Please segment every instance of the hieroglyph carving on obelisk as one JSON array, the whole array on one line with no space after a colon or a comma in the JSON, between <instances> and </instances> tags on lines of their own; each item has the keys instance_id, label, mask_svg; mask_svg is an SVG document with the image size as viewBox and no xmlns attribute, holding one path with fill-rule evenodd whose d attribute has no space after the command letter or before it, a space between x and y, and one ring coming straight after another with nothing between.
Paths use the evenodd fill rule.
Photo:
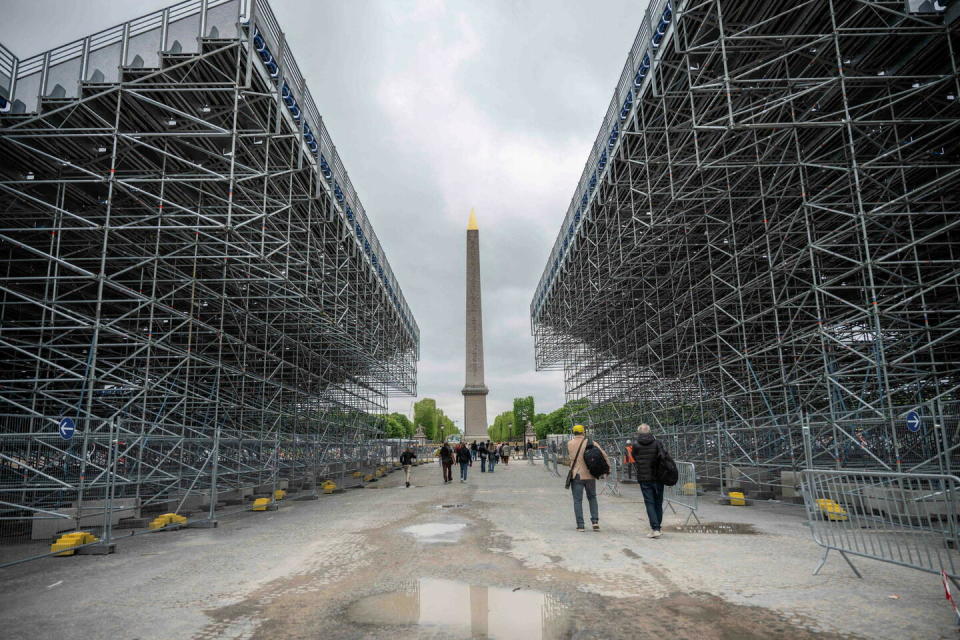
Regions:
<instances>
[{"instance_id":1,"label":"hieroglyph carving on obelisk","mask_svg":"<svg viewBox=\"0 0 960 640\"><path fill-rule=\"evenodd\" d=\"M484 382L484 369L479 242L479 232L474 211L471 209L466 235L466 314L465 333L466 341L465 358L466 382L462 392L464 399L464 441L487 439L486 397L488 390Z\"/></svg>"}]
</instances>

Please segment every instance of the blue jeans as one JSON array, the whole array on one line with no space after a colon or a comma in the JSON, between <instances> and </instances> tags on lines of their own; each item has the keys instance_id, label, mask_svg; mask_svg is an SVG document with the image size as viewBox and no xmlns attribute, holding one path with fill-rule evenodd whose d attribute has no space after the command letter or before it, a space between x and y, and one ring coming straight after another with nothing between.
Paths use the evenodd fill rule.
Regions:
<instances>
[{"instance_id":1,"label":"blue jeans","mask_svg":"<svg viewBox=\"0 0 960 640\"><path fill-rule=\"evenodd\" d=\"M481 473L485 473L486 471L486 461L487 459L485 455L480 455L481 469Z\"/></svg>"},{"instance_id":2,"label":"blue jeans","mask_svg":"<svg viewBox=\"0 0 960 640\"><path fill-rule=\"evenodd\" d=\"M596 490L596 479L585 480L581 480L579 474L571 481L571 489L573 497L574 512L576 520L577 528L584 528L583 508L582 503L584 490L586 490L590 513L591 521L594 525L598 523L598 506Z\"/></svg>"},{"instance_id":3,"label":"blue jeans","mask_svg":"<svg viewBox=\"0 0 960 640\"><path fill-rule=\"evenodd\" d=\"M471 450L471 454L473 462L474 461L476 461L477 457L477 451L475 450Z\"/></svg>"},{"instance_id":4,"label":"blue jeans","mask_svg":"<svg viewBox=\"0 0 960 640\"><path fill-rule=\"evenodd\" d=\"M496 456L490 456L489 458L488 467L488 471L493 474L496 461Z\"/></svg>"},{"instance_id":5,"label":"blue jeans","mask_svg":"<svg viewBox=\"0 0 960 640\"><path fill-rule=\"evenodd\" d=\"M466 481L467 479L467 471L469 466L469 462L460 462L460 474L461 480Z\"/></svg>"},{"instance_id":6,"label":"blue jeans","mask_svg":"<svg viewBox=\"0 0 960 640\"><path fill-rule=\"evenodd\" d=\"M661 527L663 515L664 485L659 482L640 482L640 486L644 500L649 522L652 530L659 531Z\"/></svg>"}]
</instances>

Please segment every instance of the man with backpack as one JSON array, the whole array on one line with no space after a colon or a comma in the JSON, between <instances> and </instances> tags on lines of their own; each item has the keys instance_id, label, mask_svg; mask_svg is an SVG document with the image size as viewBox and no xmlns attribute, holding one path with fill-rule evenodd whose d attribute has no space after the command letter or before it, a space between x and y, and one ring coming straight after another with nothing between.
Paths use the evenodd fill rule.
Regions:
<instances>
[{"instance_id":1,"label":"man with backpack","mask_svg":"<svg viewBox=\"0 0 960 640\"><path fill-rule=\"evenodd\" d=\"M596 487L597 478L609 474L609 463L607 455L599 445L586 438L584 425L577 424L573 428L574 437L567 443L570 466L566 483L572 492L575 518L578 532L584 532L583 504L583 493L586 491L593 531L599 531L599 520Z\"/></svg>"},{"instance_id":2,"label":"man with backpack","mask_svg":"<svg viewBox=\"0 0 960 640\"><path fill-rule=\"evenodd\" d=\"M459 464L460 470L460 482L463 483L467 482L468 467L472 465L472 457L469 449L466 444L462 443L457 446L456 453L456 459Z\"/></svg>"},{"instance_id":3,"label":"man with backpack","mask_svg":"<svg viewBox=\"0 0 960 640\"><path fill-rule=\"evenodd\" d=\"M672 460L659 441L655 439L648 424L644 423L638 427L637 438L633 445L632 456L635 460L636 476L642 492L651 530L647 537L652 538L661 538L661 527L663 516L664 484L664 473L668 473L667 466L672 465Z\"/></svg>"}]
</instances>

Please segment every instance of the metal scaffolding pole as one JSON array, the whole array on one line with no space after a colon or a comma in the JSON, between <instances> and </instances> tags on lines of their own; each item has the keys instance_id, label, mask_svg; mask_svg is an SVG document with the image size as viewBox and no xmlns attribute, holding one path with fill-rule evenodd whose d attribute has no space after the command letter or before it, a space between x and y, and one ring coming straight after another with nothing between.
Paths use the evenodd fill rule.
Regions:
<instances>
[{"instance_id":1,"label":"metal scaffolding pole","mask_svg":"<svg viewBox=\"0 0 960 640\"><path fill-rule=\"evenodd\" d=\"M943 455L954 456L960 439L960 222L956 185L960 172L960 115L956 12L908 13L904 1L776 1L757 4L739 0L651 1L530 307L538 368L564 370L567 398L588 401L579 419L595 426L598 437L626 438L644 421L676 445L675 458L692 461L708 483L748 486L777 495L795 485L796 461L805 459L799 414L810 424L813 465L932 472ZM920 429L906 429L911 410L920 414Z\"/></svg>"}]
</instances>

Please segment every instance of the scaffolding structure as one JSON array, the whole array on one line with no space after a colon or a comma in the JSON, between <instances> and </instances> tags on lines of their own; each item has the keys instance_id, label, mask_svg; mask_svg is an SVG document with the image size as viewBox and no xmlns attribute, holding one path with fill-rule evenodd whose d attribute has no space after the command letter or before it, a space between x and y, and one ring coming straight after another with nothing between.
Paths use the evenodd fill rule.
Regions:
<instances>
[{"instance_id":1,"label":"scaffolding structure","mask_svg":"<svg viewBox=\"0 0 960 640\"><path fill-rule=\"evenodd\" d=\"M960 6L908 1L778 0L760 3L737 0L652 0L530 307L538 368L564 370L567 398L590 401L578 418L594 427L599 437L624 442L645 421L673 450L675 458L693 462L706 480L788 496L804 466L951 471L955 466L960 410L960 118L958 60Z\"/></svg>"},{"instance_id":2,"label":"scaffolding structure","mask_svg":"<svg viewBox=\"0 0 960 640\"><path fill-rule=\"evenodd\" d=\"M42 518L87 525L86 515L108 521L119 507L132 517L151 510L179 510L278 484L312 484L337 465L340 473L368 467L382 458L383 415L389 394L415 395L419 330L268 3L264 0L189 0L30 58L20 60L0 46L0 385L0 532L7 538L28 537Z\"/></svg>"}]
</instances>

